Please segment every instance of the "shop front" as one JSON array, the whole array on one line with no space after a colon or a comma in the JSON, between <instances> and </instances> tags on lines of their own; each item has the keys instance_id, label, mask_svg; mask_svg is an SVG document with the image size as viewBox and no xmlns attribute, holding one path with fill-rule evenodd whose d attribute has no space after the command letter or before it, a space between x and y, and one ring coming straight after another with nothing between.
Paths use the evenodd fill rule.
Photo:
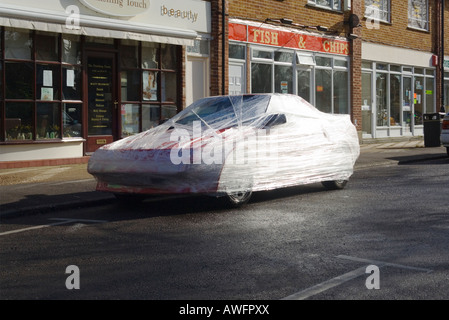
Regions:
<instances>
[{"instance_id":1,"label":"shop front","mask_svg":"<svg viewBox=\"0 0 449 320\"><path fill-rule=\"evenodd\" d=\"M185 89L183 85L189 75L185 74L186 47L193 47L196 41L207 39L210 32L210 3L203 1L148 0L136 1L115 1L82 0L74 2L52 0L39 3L28 1L18 6L15 1L3 1L0 5L0 162L79 158L88 155L107 143L147 130L180 111L185 106Z\"/></svg>"},{"instance_id":2,"label":"shop front","mask_svg":"<svg viewBox=\"0 0 449 320\"><path fill-rule=\"evenodd\" d=\"M253 93L285 93L298 95L311 103L323 112L331 113L350 114L350 44L346 38L324 35L317 32L307 31L236 19L231 19L229 26L229 92L235 94L248 92Z\"/></svg>"},{"instance_id":3,"label":"shop front","mask_svg":"<svg viewBox=\"0 0 449 320\"><path fill-rule=\"evenodd\" d=\"M363 43L362 50L362 123L363 139L378 138L423 136L424 132L423 114L439 112L436 108L436 69L432 63L434 54L407 49L368 43Z\"/></svg>"}]
</instances>

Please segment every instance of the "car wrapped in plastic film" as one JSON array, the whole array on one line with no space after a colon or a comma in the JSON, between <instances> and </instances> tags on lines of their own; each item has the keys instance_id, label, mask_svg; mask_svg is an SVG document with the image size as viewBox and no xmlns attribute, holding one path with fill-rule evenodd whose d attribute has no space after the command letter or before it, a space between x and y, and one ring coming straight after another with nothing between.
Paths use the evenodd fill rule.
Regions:
<instances>
[{"instance_id":1,"label":"car wrapped in plastic film","mask_svg":"<svg viewBox=\"0 0 449 320\"><path fill-rule=\"evenodd\" d=\"M89 159L88 170L97 180L97 190L113 193L119 198L129 195L165 195L198 194L224 196L231 204L238 205L247 202L253 192L321 182L327 188L342 190L353 173L353 169L360 152L357 132L348 115L323 113L299 96L287 94L247 94L232 96L217 96L200 99L164 123L147 131L108 144L95 151Z\"/></svg>"}]
</instances>

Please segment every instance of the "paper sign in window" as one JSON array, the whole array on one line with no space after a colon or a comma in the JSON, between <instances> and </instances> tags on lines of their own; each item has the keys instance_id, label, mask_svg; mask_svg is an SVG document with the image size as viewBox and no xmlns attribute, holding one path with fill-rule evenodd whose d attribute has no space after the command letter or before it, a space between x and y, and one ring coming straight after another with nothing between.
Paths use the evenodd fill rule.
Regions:
<instances>
[{"instance_id":1,"label":"paper sign in window","mask_svg":"<svg viewBox=\"0 0 449 320\"><path fill-rule=\"evenodd\" d=\"M44 70L43 73L43 86L50 87L52 87L53 86L52 81L52 71L50 70Z\"/></svg>"},{"instance_id":2,"label":"paper sign in window","mask_svg":"<svg viewBox=\"0 0 449 320\"><path fill-rule=\"evenodd\" d=\"M67 71L66 78L66 86L69 87L74 87L74 85L75 75L74 70L65 70Z\"/></svg>"}]
</instances>

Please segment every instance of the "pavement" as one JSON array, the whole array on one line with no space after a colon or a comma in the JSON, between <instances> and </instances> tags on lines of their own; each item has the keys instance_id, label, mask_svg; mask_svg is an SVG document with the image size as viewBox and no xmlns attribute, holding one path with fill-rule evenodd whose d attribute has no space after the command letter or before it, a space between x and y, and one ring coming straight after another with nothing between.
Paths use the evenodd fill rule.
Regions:
<instances>
[{"instance_id":1,"label":"pavement","mask_svg":"<svg viewBox=\"0 0 449 320\"><path fill-rule=\"evenodd\" d=\"M0 170L0 220L21 215L45 213L54 210L74 209L102 204L115 201L113 194L95 191L96 181L87 171L87 164L66 165L4 169ZM447 158L446 147L425 147L423 139L408 139L397 141L366 143L361 144L361 153L355 165L355 171L372 167L395 165L425 160Z\"/></svg>"}]
</instances>

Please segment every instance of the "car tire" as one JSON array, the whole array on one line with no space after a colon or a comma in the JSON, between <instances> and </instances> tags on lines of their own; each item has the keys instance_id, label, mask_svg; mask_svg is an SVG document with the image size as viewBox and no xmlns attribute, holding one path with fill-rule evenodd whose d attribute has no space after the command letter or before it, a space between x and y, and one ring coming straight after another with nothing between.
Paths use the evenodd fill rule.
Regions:
<instances>
[{"instance_id":1,"label":"car tire","mask_svg":"<svg viewBox=\"0 0 449 320\"><path fill-rule=\"evenodd\" d=\"M226 196L227 204L231 205L233 207L238 207L243 205L247 203L250 199L252 195L252 190L247 189L247 190L235 192L228 193Z\"/></svg>"},{"instance_id":2,"label":"car tire","mask_svg":"<svg viewBox=\"0 0 449 320\"><path fill-rule=\"evenodd\" d=\"M446 149L448 157L449 157L449 147L446 147Z\"/></svg>"},{"instance_id":3,"label":"car tire","mask_svg":"<svg viewBox=\"0 0 449 320\"><path fill-rule=\"evenodd\" d=\"M339 190L344 189L348 181L349 180L335 180L333 181L323 181L322 184L324 187L330 190Z\"/></svg>"}]
</instances>

